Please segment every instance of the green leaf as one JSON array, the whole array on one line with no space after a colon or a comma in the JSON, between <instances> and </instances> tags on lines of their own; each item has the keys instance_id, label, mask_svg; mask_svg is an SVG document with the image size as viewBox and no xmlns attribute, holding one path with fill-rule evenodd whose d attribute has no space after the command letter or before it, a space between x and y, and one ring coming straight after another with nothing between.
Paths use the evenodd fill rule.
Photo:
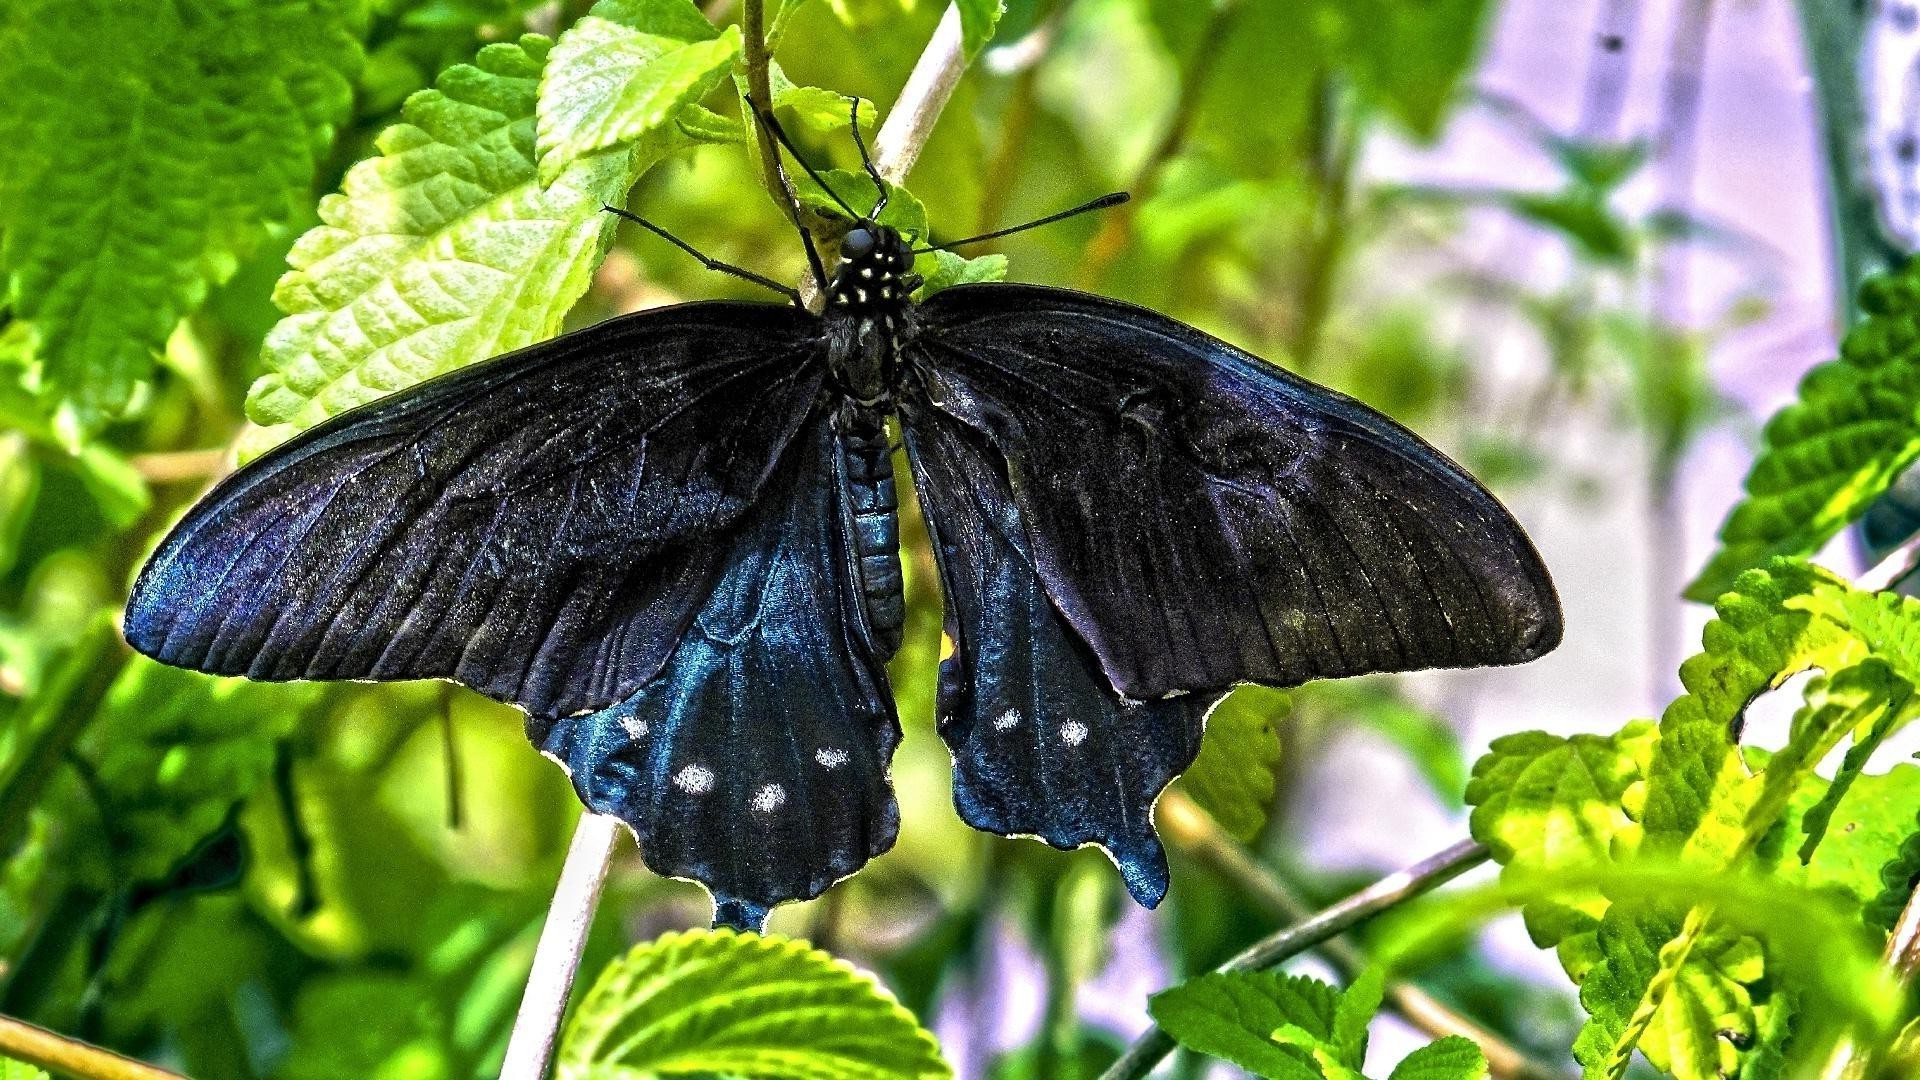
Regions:
<instances>
[{"instance_id":1,"label":"green leaf","mask_svg":"<svg viewBox=\"0 0 1920 1080\"><path fill-rule=\"evenodd\" d=\"M1920 822L1910 821L1906 823L1908 831L1898 850L1881 868L1882 891L1863 909L1863 917L1869 926L1890 933L1920 886Z\"/></svg>"},{"instance_id":2,"label":"green leaf","mask_svg":"<svg viewBox=\"0 0 1920 1080\"><path fill-rule=\"evenodd\" d=\"M1180 781L1185 791L1228 832L1242 841L1252 838L1263 826L1275 796L1275 771L1283 751L1278 725L1290 709L1290 699L1284 692L1254 685L1239 687L1209 714L1200 753Z\"/></svg>"},{"instance_id":3,"label":"green leaf","mask_svg":"<svg viewBox=\"0 0 1920 1080\"><path fill-rule=\"evenodd\" d=\"M797 121L802 128L824 133L847 131L850 127L855 113L853 97L820 87L794 85L775 65L770 71L774 109L784 125ZM878 109L866 99L859 99L858 114L862 131L870 133L878 121Z\"/></svg>"},{"instance_id":4,"label":"green leaf","mask_svg":"<svg viewBox=\"0 0 1920 1080\"><path fill-rule=\"evenodd\" d=\"M1528 193L1510 193L1499 196L1499 200L1516 215L1559 234L1595 261L1623 266L1632 263L1636 253L1636 244L1630 227L1601 199L1579 187L1568 191L1544 194Z\"/></svg>"},{"instance_id":5,"label":"green leaf","mask_svg":"<svg viewBox=\"0 0 1920 1080\"><path fill-rule=\"evenodd\" d=\"M1612 736L1578 735L1568 738L1533 731L1498 738L1476 765L1465 799L1474 809L1469 821L1473 837L1491 849L1504 873L1536 873L1608 863L1616 849L1637 847L1639 802L1657 736L1653 722L1637 720ZM1594 931L1607 903L1598 893L1569 903L1560 895L1524 909L1528 928L1536 944L1553 948L1574 933Z\"/></svg>"},{"instance_id":6,"label":"green leaf","mask_svg":"<svg viewBox=\"0 0 1920 1080\"><path fill-rule=\"evenodd\" d=\"M48 1074L39 1068L10 1058L0 1057L0 1080L49 1080Z\"/></svg>"},{"instance_id":7,"label":"green leaf","mask_svg":"<svg viewBox=\"0 0 1920 1080\"><path fill-rule=\"evenodd\" d=\"M994 253L971 259L944 250L931 253L936 268L926 275L922 285L914 294L915 301L923 301L938 292L956 285L1004 280L1008 270L1008 260L1004 254Z\"/></svg>"},{"instance_id":8,"label":"green leaf","mask_svg":"<svg viewBox=\"0 0 1920 1080\"><path fill-rule=\"evenodd\" d=\"M1346 63L1358 88L1418 139L1431 140L1438 136L1443 120L1457 100L1459 88L1472 70L1494 5L1488 0L1425 0L1419 4L1398 0L1345 0L1338 6L1347 16L1345 40Z\"/></svg>"},{"instance_id":9,"label":"green leaf","mask_svg":"<svg viewBox=\"0 0 1920 1080\"><path fill-rule=\"evenodd\" d=\"M741 49L741 34L737 25L718 35L686 0L659 0L645 5L625 0L605 0L561 35L553 48L540 83L537 144L541 182L549 184L584 155L659 135L721 83Z\"/></svg>"},{"instance_id":10,"label":"green leaf","mask_svg":"<svg viewBox=\"0 0 1920 1080\"><path fill-rule=\"evenodd\" d=\"M892 1080L899 1078L951 1076L932 1036L872 980L826 954L793 940L720 930L674 933L637 947L603 971L569 1023L558 1059L558 1080L717 1073L787 1080Z\"/></svg>"},{"instance_id":11,"label":"green leaf","mask_svg":"<svg viewBox=\"0 0 1920 1080\"><path fill-rule=\"evenodd\" d=\"M1448 1036L1412 1052L1398 1064L1389 1076L1389 1080L1483 1080L1490 1075L1488 1064L1480 1048L1470 1040L1460 1036Z\"/></svg>"},{"instance_id":12,"label":"green leaf","mask_svg":"<svg viewBox=\"0 0 1920 1080\"><path fill-rule=\"evenodd\" d=\"M1904 712L1920 673L1920 602L1888 594L1861 593L1823 570L1785 558L1744 574L1716 606L1718 617L1703 633L1705 650L1682 665L1681 680L1689 692L1666 710L1648 777L1642 849L1661 857L1676 857L1703 873L1739 872L1753 867L1762 841L1780 824L1816 764L1848 733L1875 722L1883 710ZM1580 1059L1606 1076L1620 1076L1636 1046L1655 1064L1685 1078L1714 1076L1738 1066L1739 1049L1721 1034L1732 1030L1750 1045L1761 1027L1747 988L1760 977L1762 965L1729 966L1728 949L1745 959L1740 944L1717 930L1713 909L1644 901L1611 905L1600 922L1601 961L1583 983L1582 998L1593 1017L1577 1048ZM1817 668L1830 674L1810 684L1808 701L1786 745L1757 776L1750 772L1733 735L1752 698L1799 672Z\"/></svg>"},{"instance_id":13,"label":"green leaf","mask_svg":"<svg viewBox=\"0 0 1920 1080\"><path fill-rule=\"evenodd\" d=\"M965 61L971 61L992 38L996 27L1005 9L1005 0L955 0L955 5L958 9L962 30L962 53Z\"/></svg>"},{"instance_id":14,"label":"green leaf","mask_svg":"<svg viewBox=\"0 0 1920 1080\"><path fill-rule=\"evenodd\" d=\"M1222 1059L1271 1080L1322 1080L1322 1073L1308 1049L1274 1042L1272 1033L1288 1025L1300 1029L1312 1042L1324 1042L1331 1034L1341 998L1339 989L1309 977L1269 972L1210 973L1152 996L1148 1009L1156 1023L1183 1046Z\"/></svg>"},{"instance_id":15,"label":"green leaf","mask_svg":"<svg viewBox=\"0 0 1920 1080\"><path fill-rule=\"evenodd\" d=\"M148 0L19 0L0 8L0 81L10 95L0 123L0 304L27 328L33 346L27 378L67 444L74 447L106 420L125 414L173 328L308 196L316 167L351 108L351 82L362 59L353 29L360 5L340 0L210 0L187 4Z\"/></svg>"},{"instance_id":16,"label":"green leaf","mask_svg":"<svg viewBox=\"0 0 1920 1080\"><path fill-rule=\"evenodd\" d=\"M277 742L322 692L316 684L262 684L243 679L218 679L170 667L136 656L122 670L74 749L90 777L89 793L99 804L119 880L161 880L206 837L221 826L234 804L251 795L270 775Z\"/></svg>"},{"instance_id":17,"label":"green leaf","mask_svg":"<svg viewBox=\"0 0 1920 1080\"><path fill-rule=\"evenodd\" d=\"M353 166L338 193L321 200L319 225L295 244L274 298L288 315L268 336L262 355L269 369L249 392L248 415L267 429L248 442L253 451L360 404L456 368L553 336L567 310L585 291L618 222L600 206L620 202L638 175L681 141L650 139L639 151L611 148L576 159L545 187L536 178L534 154L537 91L552 43L531 34L516 43L485 46L473 63L443 71L435 88L409 98L400 121L378 136L380 155Z\"/></svg>"},{"instance_id":18,"label":"green leaf","mask_svg":"<svg viewBox=\"0 0 1920 1080\"><path fill-rule=\"evenodd\" d=\"M1805 783L1795 802L1805 816L1797 823L1790 818L1780 842L1787 856L1777 874L1810 888L1832 890L1860 909L1863 922L1880 931L1889 932L1912 891L1915 874L1920 874L1920 765L1900 764L1882 775L1858 775L1842 798L1832 795L1832 786L1815 776ZM1823 836L1809 859L1802 855L1808 844L1800 837L1811 837L1814 826L1806 820L1814 808L1833 804L1832 816L1819 824Z\"/></svg>"},{"instance_id":19,"label":"green leaf","mask_svg":"<svg viewBox=\"0 0 1920 1080\"><path fill-rule=\"evenodd\" d=\"M1764 429L1764 445L1745 481L1746 496L1729 514L1720 531L1720 548L1685 593L1691 600L1710 601L1732 586L1737 574L1775 555L1811 555L1849 523L1857 519L1920 454L1920 351L1913 347L1920 334L1920 266L1871 279L1860 291L1861 305L1867 317L1848 332L1837 359L1814 368L1800 383L1798 401L1777 412Z\"/></svg>"}]
</instances>

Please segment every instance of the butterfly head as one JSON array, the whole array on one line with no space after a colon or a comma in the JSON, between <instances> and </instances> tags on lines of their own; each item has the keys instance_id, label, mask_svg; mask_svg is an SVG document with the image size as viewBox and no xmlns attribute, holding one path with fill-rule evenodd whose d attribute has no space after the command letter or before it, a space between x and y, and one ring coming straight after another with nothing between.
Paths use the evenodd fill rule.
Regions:
<instances>
[{"instance_id":1,"label":"butterfly head","mask_svg":"<svg viewBox=\"0 0 1920 1080\"><path fill-rule=\"evenodd\" d=\"M914 258L910 245L897 229L869 220L858 221L842 238L839 255L828 290L828 307L860 316L903 308L918 282L911 273Z\"/></svg>"}]
</instances>

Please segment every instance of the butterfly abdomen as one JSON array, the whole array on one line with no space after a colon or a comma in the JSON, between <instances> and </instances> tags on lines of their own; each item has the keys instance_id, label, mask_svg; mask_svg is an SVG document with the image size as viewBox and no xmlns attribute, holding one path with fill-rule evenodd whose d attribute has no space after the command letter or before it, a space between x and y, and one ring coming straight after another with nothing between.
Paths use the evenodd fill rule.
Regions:
<instances>
[{"instance_id":1,"label":"butterfly abdomen","mask_svg":"<svg viewBox=\"0 0 1920 1080\"><path fill-rule=\"evenodd\" d=\"M891 657L900 645L905 615L895 483L884 416L879 410L850 403L843 405L836 424L841 444L841 473L845 502L850 512L851 538L867 624L874 646L883 657Z\"/></svg>"}]
</instances>

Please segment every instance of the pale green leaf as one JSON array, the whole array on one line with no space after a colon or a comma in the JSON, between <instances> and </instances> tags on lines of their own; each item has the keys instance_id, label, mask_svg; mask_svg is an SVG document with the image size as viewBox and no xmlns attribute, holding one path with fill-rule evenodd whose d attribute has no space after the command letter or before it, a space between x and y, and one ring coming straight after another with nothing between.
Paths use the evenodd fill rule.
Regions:
<instances>
[{"instance_id":1,"label":"pale green leaf","mask_svg":"<svg viewBox=\"0 0 1920 1080\"><path fill-rule=\"evenodd\" d=\"M1870 280L1861 292L1861 306L1867 316L1847 334L1837 360L1815 367L1800 383L1798 401L1777 413L1766 425L1763 448L1745 480L1746 497L1731 511L1720 532L1720 548L1686 592L1691 599L1709 601L1732 586L1737 574L1776 555L1810 555L1867 509L1920 454L1920 355L1913 348L1920 306L1920 269L1911 268Z\"/></svg>"},{"instance_id":2,"label":"pale green leaf","mask_svg":"<svg viewBox=\"0 0 1920 1080\"><path fill-rule=\"evenodd\" d=\"M1578 735L1568 738L1533 731L1498 738L1477 764L1465 798L1475 808L1469 821L1473 837L1490 848L1504 872L1532 873L1607 863L1618 850L1638 846L1638 802L1656 739L1654 724L1638 720L1612 736ZM1558 895L1525 908L1529 932L1541 947L1557 947L1572 934L1593 932L1607 904L1597 893L1572 900ZM1581 974L1567 953L1571 975Z\"/></svg>"},{"instance_id":3,"label":"pale green leaf","mask_svg":"<svg viewBox=\"0 0 1920 1080\"><path fill-rule=\"evenodd\" d=\"M1753 866L1762 841L1786 818L1794 796L1826 753L1849 733L1873 724L1884 710L1904 711L1917 675L1914 640L1920 629L1920 601L1859 592L1824 570L1778 558L1744 574L1716 606L1718 618L1703 632L1705 650L1682 665L1681 679L1688 692L1665 711L1648 777L1642 850L1664 857L1677 857L1704 873L1740 872ZM1621 1076L1634 1048L1684 1080L1715 1076L1736 1067L1742 1046L1751 1047L1762 1025L1746 987L1762 973L1757 960L1743 978L1725 962L1727 943L1710 908L1679 909L1657 901L1612 904L1601 919L1598 964L1582 985L1582 999L1592 1017L1579 1042L1579 1057L1602 1076ZM1735 741L1739 721L1753 697L1810 668L1829 673L1813 682L1787 745L1756 776Z\"/></svg>"},{"instance_id":4,"label":"pale green leaf","mask_svg":"<svg viewBox=\"0 0 1920 1080\"><path fill-rule=\"evenodd\" d=\"M1485 1080L1490 1075L1487 1061L1479 1047L1469 1039L1459 1036L1449 1036L1414 1051L1401 1061L1389 1075L1388 1080Z\"/></svg>"},{"instance_id":5,"label":"pale green leaf","mask_svg":"<svg viewBox=\"0 0 1920 1080\"><path fill-rule=\"evenodd\" d=\"M855 114L855 101L858 100L858 115L863 133L870 133L878 121L878 111L872 103L820 87L793 85L776 66L772 72L772 99L776 113L784 126L796 122L805 129L826 133L848 131Z\"/></svg>"},{"instance_id":6,"label":"pale green leaf","mask_svg":"<svg viewBox=\"0 0 1920 1080\"><path fill-rule=\"evenodd\" d=\"M0 302L24 328L33 348L26 376L70 447L131 405L172 329L306 198L338 124L347 118L361 53L353 28L360 7L345 0L215 0L183 4L149 0L20 0L0 6L0 85L7 87L8 105L0 115Z\"/></svg>"},{"instance_id":7,"label":"pale green leaf","mask_svg":"<svg viewBox=\"0 0 1920 1080\"><path fill-rule=\"evenodd\" d=\"M1241 840L1251 839L1261 828L1275 798L1275 771L1283 750L1278 726L1291 705L1287 693L1253 685L1238 687L1208 717L1200 754L1180 780L1184 790L1228 832Z\"/></svg>"},{"instance_id":8,"label":"pale green leaf","mask_svg":"<svg viewBox=\"0 0 1920 1080\"><path fill-rule=\"evenodd\" d=\"M0 1080L49 1080L48 1074L39 1068L10 1058L0 1057Z\"/></svg>"},{"instance_id":9,"label":"pale green leaf","mask_svg":"<svg viewBox=\"0 0 1920 1080\"><path fill-rule=\"evenodd\" d=\"M670 147L651 144L640 154L617 147L579 158L544 188L535 177L535 98L551 42L531 34L516 43L485 46L472 63L443 71L435 87L409 99L400 122L380 133L379 156L359 163L346 176L342 193L321 200L322 223L295 244L274 299L288 314L267 337L263 356L269 371L254 384L248 400L248 416L267 428L248 444L256 450L345 410L456 368L554 336L565 313L586 289L618 223L601 205L619 203L638 175Z\"/></svg>"},{"instance_id":10,"label":"pale green leaf","mask_svg":"<svg viewBox=\"0 0 1920 1080\"><path fill-rule=\"evenodd\" d=\"M959 11L962 33L962 52L965 59L971 61L992 38L998 23L1005 10L1005 0L953 0Z\"/></svg>"},{"instance_id":11,"label":"pale green leaf","mask_svg":"<svg viewBox=\"0 0 1920 1080\"><path fill-rule=\"evenodd\" d=\"M920 1027L911 1014L869 978L805 943L782 938L720 930L679 932L636 947L603 971L570 1020L557 1061L558 1080L611 1080L664 1075L723 1074L780 1080L902 1080L951 1076L932 1036Z\"/></svg>"},{"instance_id":12,"label":"pale green leaf","mask_svg":"<svg viewBox=\"0 0 1920 1080\"><path fill-rule=\"evenodd\" d=\"M1864 923L1886 933L1911 893L1915 876L1920 870L1920 765L1900 764L1883 774L1859 774L1841 798L1833 795L1831 786L1816 777L1804 784L1795 805L1805 816L1796 824L1791 817L1782 840L1786 864L1777 871L1785 878L1814 889L1834 890L1861 910ZM1814 826L1809 820L1815 807L1833 806L1831 817L1819 824L1823 835L1809 860L1802 855Z\"/></svg>"},{"instance_id":13,"label":"pale green leaf","mask_svg":"<svg viewBox=\"0 0 1920 1080\"><path fill-rule=\"evenodd\" d=\"M974 258L967 258L945 250L933 252L934 268L925 278L921 286L914 294L915 301L923 301L938 292L956 285L1004 280L1008 270L1008 260L1004 254L994 253Z\"/></svg>"},{"instance_id":14,"label":"pale green leaf","mask_svg":"<svg viewBox=\"0 0 1920 1080\"><path fill-rule=\"evenodd\" d=\"M1156 1023L1183 1046L1232 1063L1269 1080L1322 1080L1322 1073L1308 1048L1274 1042L1273 1034L1288 1025L1302 1030L1307 1041L1317 1044L1327 1039L1332 1031L1342 994L1337 988L1311 978L1272 972L1210 973L1152 996L1148 1008Z\"/></svg>"},{"instance_id":15,"label":"pale green leaf","mask_svg":"<svg viewBox=\"0 0 1920 1080\"><path fill-rule=\"evenodd\" d=\"M692 11L693 20L664 19L651 9L630 25L614 17L635 4L604 2L569 28L555 43L542 76L539 93L537 146L541 181L549 184L581 156L661 134L689 108L713 90L729 71L742 45L738 26L718 35L685 0L659 0L649 8L674 7ZM682 21L699 30L698 37L673 36L659 31L675 29Z\"/></svg>"}]
</instances>

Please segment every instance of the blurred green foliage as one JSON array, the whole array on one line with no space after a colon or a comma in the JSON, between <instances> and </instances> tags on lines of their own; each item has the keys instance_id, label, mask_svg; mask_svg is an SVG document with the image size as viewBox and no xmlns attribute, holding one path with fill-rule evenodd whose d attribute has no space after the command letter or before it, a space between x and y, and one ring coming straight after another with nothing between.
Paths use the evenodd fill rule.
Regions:
<instances>
[{"instance_id":1,"label":"blurred green foliage","mask_svg":"<svg viewBox=\"0 0 1920 1080\"><path fill-rule=\"evenodd\" d=\"M127 653L114 628L130 575L167 524L230 462L347 408L493 354L644 304L763 294L600 212L602 202L641 211L711 255L791 283L805 267L784 207L768 195L743 111L741 4L679 0L185 0L179 4L20 1L0 17L0 545L0 1009L207 1078L446 1080L494 1075L576 806L563 776L527 748L517 714L439 685L263 686L166 670ZM1301 870L1289 795L1339 733L1354 730L1403 754L1443 805L1473 804L1472 829L1505 868L1501 893L1413 912L1452 929L1413 952L1369 940L1384 964L1343 990L1296 975L1206 976L1154 998L1153 1013L1185 1044L1266 1075L1350 1080L1389 979L1410 980L1524 1049L1567 1065L1576 994L1495 971L1464 928L1494 910L1520 907L1537 944L1556 949L1588 1016L1577 1046L1592 1075L1618 1075L1632 1048L1682 1078L1773 1075L1841 1030L1881 1038L1892 1014L1870 979L1842 991L1821 970L1862 973L1920 873L1920 769L1873 770L1873 756L1912 715L1915 614L1796 561L1853 516L1920 446L1905 370L1920 295L1900 276L1869 290L1870 319L1774 425L1747 504L1699 595L1728 593L1672 709L1607 736L1511 735L1468 773L1458 735L1395 680L1234 694L1215 715L1200 761L1176 790L1216 832L1170 834L1177 884L1160 916L1130 917L1104 859L972 834L949 810L948 759L932 728L941 616L924 530L903 498L908 640L891 667L907 735L893 767L904 819L901 846L819 901L778 911L774 927L871 966L899 999L792 941L675 932L707 918L698 890L618 865L584 962L601 977L574 1014L562 1075L935 1076L945 1069L924 1029L962 1031L974 1074L1037 1080L1093 1075L1119 1055L1113 1033L1083 1019L1091 984L1117 955L1161 957L1173 977L1201 976L1274 925L1233 874L1248 864L1318 898L1338 884ZM1724 410L1705 371L1707 346L1766 304L1754 290L1701 331L1665 326L1630 303L1663 244L1739 242L1686 215L1621 210L1648 147L1567 139L1516 105L1470 92L1492 0L960 0L964 48L975 58L887 219L937 240L992 230L1126 187L1131 205L919 264L929 289L1000 277L1079 286L1159 308L1375 404L1447 447L1502 490L1577 497L1586 489L1550 453L1552 427L1577 409L1619 418L1642 438L1657 483ZM874 130L942 13L932 0L785 0L769 5L772 107L837 194L872 200L847 129ZM1381 182L1364 168L1370 147L1438 138L1465 107L1510 127L1559 172L1543 189L1467 190ZM1506 278L1462 259L1456 241L1488 213L1559 249L1571 270L1551 282ZM1531 329L1544 363L1516 402L1460 313L1491 312ZM1768 755L1740 743L1746 700L1813 668L1790 738ZM999 981L1025 955L1042 1001L1023 1045L995 1041ZM1481 1075L1481 1051L1449 1037L1407 1058L1393 1078L1444 1080ZM802 177L806 205L832 201Z\"/></svg>"}]
</instances>

